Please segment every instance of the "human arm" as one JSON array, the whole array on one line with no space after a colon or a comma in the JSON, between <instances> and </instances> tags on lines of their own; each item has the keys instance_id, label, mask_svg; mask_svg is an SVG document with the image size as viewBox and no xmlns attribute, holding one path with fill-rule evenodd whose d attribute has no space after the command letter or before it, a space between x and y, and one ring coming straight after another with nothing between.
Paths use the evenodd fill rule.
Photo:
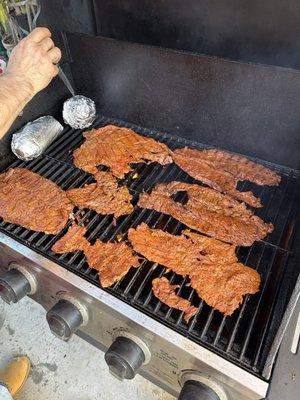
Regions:
<instances>
[{"instance_id":1,"label":"human arm","mask_svg":"<svg viewBox=\"0 0 300 400\"><path fill-rule=\"evenodd\" d=\"M2 138L25 106L36 94L47 86L58 72L57 64L61 57L61 52L54 44L51 38L51 32L46 28L36 28L16 46L11 55L9 61L5 74L0 77L0 139Z\"/></svg>"}]
</instances>

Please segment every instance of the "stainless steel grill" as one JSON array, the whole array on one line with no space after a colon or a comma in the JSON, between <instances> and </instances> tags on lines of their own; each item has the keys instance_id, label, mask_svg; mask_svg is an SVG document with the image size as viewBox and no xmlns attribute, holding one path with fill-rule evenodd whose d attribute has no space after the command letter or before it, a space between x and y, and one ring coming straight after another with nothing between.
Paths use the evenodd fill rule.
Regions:
<instances>
[{"instance_id":1,"label":"stainless steel grill","mask_svg":"<svg viewBox=\"0 0 300 400\"><path fill-rule=\"evenodd\" d=\"M197 314L188 325L182 319L183 313L172 309L158 301L152 294L151 283L154 278L165 273L165 267L143 260L139 269L131 269L123 279L110 288L104 289L192 340L206 347L254 374L267 379L270 373L271 367L263 374L263 369L299 271L295 266L296 259L294 237L296 225L295 217L300 196L299 184L300 180L299 172L283 167L264 162L266 166L276 170L282 177L282 182L279 187L259 187L244 181L240 189L251 190L262 199L264 207L254 212L266 221L271 221L276 229L263 241L257 242L251 247L238 248L238 254L240 261L254 268L261 274L262 284L258 294L246 298L242 306L230 317L225 317L205 304L190 287L186 286L187 280L173 273L168 272L168 278L173 282L180 285L179 294L199 307ZM16 161L11 167L21 166L52 180L65 190L74 187L80 187L93 180L92 176L74 167L72 160L72 151L83 142L82 132L66 129L60 138L54 142L43 156L31 162ZM129 228L145 222L151 227L159 228L178 235L184 226L169 216L152 211L140 209L136 206L133 213L119 218L116 223L112 216L102 216L90 210L84 210L82 217L88 230L87 237L92 243L98 238L104 241L110 241L124 239ZM57 236L48 235L31 231L16 225L0 221L0 230L29 247L93 283L99 285L97 273L89 268L82 252L58 255L51 251L52 244L67 231L67 227ZM149 165L135 164L133 170L123 181L128 187L133 195L133 203L136 205L139 193L145 190L150 190L156 183L178 180L191 182L195 181L174 164L164 166L154 163ZM172 149L184 146L203 148L203 145L146 129L113 119L102 117L97 120L94 127L110 124L127 126L144 135L152 137L167 144ZM273 361L276 354L273 348Z\"/></svg>"}]
</instances>

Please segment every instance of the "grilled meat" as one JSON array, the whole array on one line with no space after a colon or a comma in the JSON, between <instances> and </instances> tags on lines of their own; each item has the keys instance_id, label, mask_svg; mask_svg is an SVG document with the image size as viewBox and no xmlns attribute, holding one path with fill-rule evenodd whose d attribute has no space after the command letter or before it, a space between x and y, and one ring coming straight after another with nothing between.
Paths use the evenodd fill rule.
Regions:
<instances>
[{"instance_id":1,"label":"grilled meat","mask_svg":"<svg viewBox=\"0 0 300 400\"><path fill-rule=\"evenodd\" d=\"M83 236L86 232L86 228L75 224L70 226L66 234L62 237L53 245L51 250L56 253L63 254L61 253L74 252L80 250L85 251L90 245L86 238Z\"/></svg>"},{"instance_id":2,"label":"grilled meat","mask_svg":"<svg viewBox=\"0 0 300 400\"><path fill-rule=\"evenodd\" d=\"M170 151L166 145L151 138L144 137L127 128L109 125L101 128L92 130L84 133L85 141L73 154L74 158L74 162L76 166L84 170L93 174L97 173L97 165L103 165L109 167L114 176L121 178L132 169L129 164L134 163L157 162L163 165L170 163L172 159L170 155Z\"/></svg>"},{"instance_id":3,"label":"grilled meat","mask_svg":"<svg viewBox=\"0 0 300 400\"><path fill-rule=\"evenodd\" d=\"M183 223L187 226L198 231L220 240L238 245L248 246L252 245L254 241L263 239L267 234L273 230L273 225L270 223L266 223L252 213L243 203L239 203L230 196L222 194L212 189L193 184L174 181L168 184L159 184L152 190L151 194L144 193L140 195L138 205L143 208L152 209L170 215ZM187 203L183 204L176 202L172 197L181 192L187 193L188 199Z\"/></svg>"},{"instance_id":4,"label":"grilled meat","mask_svg":"<svg viewBox=\"0 0 300 400\"><path fill-rule=\"evenodd\" d=\"M75 225L70 227L66 235L59 239L52 247L52 251L58 253L73 252L78 250L82 250L86 257L89 266L97 270L99 275L100 282L103 287L107 287L118 281L128 272L131 267L139 267L139 262L137 257L133 255L133 251L125 242L117 243L104 243L100 240L96 240L95 244L91 245L84 236L86 229L81 226Z\"/></svg>"},{"instance_id":5,"label":"grilled meat","mask_svg":"<svg viewBox=\"0 0 300 400\"><path fill-rule=\"evenodd\" d=\"M207 238L202 235L186 231L180 236L175 236L158 229L152 229L143 223L135 229L129 229L128 237L135 251L142 255L150 261L163 265L177 274L189 276L192 286L207 304L226 315L231 315L239 306L246 294L254 294L259 290L260 280L259 274L254 270L239 263L235 253L235 246L220 242L218 240ZM167 298L163 301L167 303Z\"/></svg>"},{"instance_id":6,"label":"grilled meat","mask_svg":"<svg viewBox=\"0 0 300 400\"><path fill-rule=\"evenodd\" d=\"M86 249L85 253L89 266L97 270L99 274L100 282L103 287L107 287L120 280L128 272L131 267L139 267L139 262L137 257L133 255L133 251L125 242L115 243L104 243L99 240L97 240L94 245Z\"/></svg>"},{"instance_id":7,"label":"grilled meat","mask_svg":"<svg viewBox=\"0 0 300 400\"><path fill-rule=\"evenodd\" d=\"M0 175L0 216L7 222L17 224L29 229L50 234L56 234L60 232L65 225L74 207L67 197L64 191L59 188L55 183L35 173L23 168L13 168L6 172Z\"/></svg>"},{"instance_id":8,"label":"grilled meat","mask_svg":"<svg viewBox=\"0 0 300 400\"><path fill-rule=\"evenodd\" d=\"M260 276L254 269L247 267L242 264L237 262L231 264L221 263L217 265L212 264L204 260L201 264L201 268L190 275L191 285L197 292L199 296L208 304L225 315L231 315L239 306L242 303L244 294L254 294L259 290L260 280Z\"/></svg>"},{"instance_id":9,"label":"grilled meat","mask_svg":"<svg viewBox=\"0 0 300 400\"><path fill-rule=\"evenodd\" d=\"M191 302L176 295L175 291L180 285L171 285L167 278L161 277L162 278L157 278L152 281L152 289L154 294L160 301L164 303L170 307L180 310L184 312L184 317L183 315L184 320L188 323L191 317L195 315L197 311L197 308L191 305Z\"/></svg>"},{"instance_id":10,"label":"grilled meat","mask_svg":"<svg viewBox=\"0 0 300 400\"><path fill-rule=\"evenodd\" d=\"M204 151L186 148L176 149L173 154L173 160L178 166L191 176L218 191L228 194L237 199L254 207L263 207L259 199L255 197L251 191L243 192L236 189L238 179L231 173L214 165L213 160L207 160L202 158Z\"/></svg>"},{"instance_id":11,"label":"grilled meat","mask_svg":"<svg viewBox=\"0 0 300 400\"><path fill-rule=\"evenodd\" d=\"M116 179L108 172L98 171L95 175L96 183L87 184L82 188L71 189L66 192L68 197L74 204L80 208L88 208L93 210L100 214L113 214L117 218L122 215L132 213L133 207L130 202L132 198L127 187L119 187Z\"/></svg>"},{"instance_id":12,"label":"grilled meat","mask_svg":"<svg viewBox=\"0 0 300 400\"><path fill-rule=\"evenodd\" d=\"M209 149L201 152L200 158L205 161L212 162L216 169L222 169L228 172L232 175L239 180L247 180L252 182L258 185L267 185L272 186L277 185L281 182L281 177L276 173L260 164L254 162L242 156L233 154L223 151L215 149Z\"/></svg>"}]
</instances>

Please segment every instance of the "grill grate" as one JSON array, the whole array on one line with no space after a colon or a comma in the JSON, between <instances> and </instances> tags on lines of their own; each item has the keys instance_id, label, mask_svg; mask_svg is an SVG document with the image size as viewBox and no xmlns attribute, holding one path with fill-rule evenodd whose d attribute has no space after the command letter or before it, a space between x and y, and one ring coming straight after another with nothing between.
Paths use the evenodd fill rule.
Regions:
<instances>
[{"instance_id":1,"label":"grill grate","mask_svg":"<svg viewBox=\"0 0 300 400\"><path fill-rule=\"evenodd\" d=\"M151 283L153 279L166 273L163 267L144 260L138 269L132 268L126 276L112 287L104 289L153 317L194 341L203 345L254 374L261 376L264 365L291 292L289 285L299 272L294 265L296 257L293 241L296 213L300 195L299 185L300 179L299 172L280 166L264 163L279 172L283 179L279 187L259 187L244 181L240 188L244 190L251 190L263 200L264 208L255 211L257 215L274 224L275 230L263 241L257 242L251 247L238 248L239 259L246 264L258 270L262 278L262 285L259 293L253 296L248 296L241 307L230 317L225 317L205 304L190 287L185 285L187 280L173 273L166 274L172 282L180 285L178 294L188 299L198 306L198 312L188 325L182 319L183 313L172 309L158 301L152 294ZM66 129L60 138L52 144L44 155L30 162L16 161L11 167L21 166L52 180L65 190L74 187L79 187L93 180L92 176L76 168L72 163L72 151L83 142L81 131ZM136 207L132 214L120 217L115 225L112 216L101 216L90 210L84 210L83 218L87 227L87 237L92 243L98 238L104 241L116 240L120 235L126 239L126 233L130 227L135 227L143 221L151 227L159 228L171 233L180 233L184 226L169 216L150 210L142 210ZM59 256L50 250L54 242L66 232L68 226L58 235L54 236L36 232L0 220L0 229L17 240L93 283L99 285L96 272L88 267L82 252L64 254ZM140 191L150 189L158 182L167 182L176 179L189 182L195 181L174 164L164 166L154 163L148 165L136 164L133 171L123 180L133 195L135 206ZM201 144L138 127L124 122L102 117L97 120L94 127L113 123L130 127L142 134L152 137L165 143L172 149L187 145L191 147L204 148ZM133 179L137 172L138 177Z\"/></svg>"}]
</instances>

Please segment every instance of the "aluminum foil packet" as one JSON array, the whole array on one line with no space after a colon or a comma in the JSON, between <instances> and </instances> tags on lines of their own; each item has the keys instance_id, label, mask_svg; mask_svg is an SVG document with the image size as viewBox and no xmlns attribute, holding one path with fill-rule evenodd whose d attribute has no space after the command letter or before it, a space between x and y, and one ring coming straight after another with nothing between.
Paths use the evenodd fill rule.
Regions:
<instances>
[{"instance_id":1,"label":"aluminum foil packet","mask_svg":"<svg viewBox=\"0 0 300 400\"><path fill-rule=\"evenodd\" d=\"M96 107L94 101L84 96L80 95L77 95L64 102L63 109L63 116L64 122L70 126L75 129L81 129L89 127L94 121L96 117Z\"/></svg>"},{"instance_id":2,"label":"aluminum foil packet","mask_svg":"<svg viewBox=\"0 0 300 400\"><path fill-rule=\"evenodd\" d=\"M63 131L63 127L56 119L51 116L43 116L33 121L28 123L20 130L12 136L11 148L14 154L20 159L27 161L32 160L36 158L44 152L47 148L61 133Z\"/></svg>"}]
</instances>

